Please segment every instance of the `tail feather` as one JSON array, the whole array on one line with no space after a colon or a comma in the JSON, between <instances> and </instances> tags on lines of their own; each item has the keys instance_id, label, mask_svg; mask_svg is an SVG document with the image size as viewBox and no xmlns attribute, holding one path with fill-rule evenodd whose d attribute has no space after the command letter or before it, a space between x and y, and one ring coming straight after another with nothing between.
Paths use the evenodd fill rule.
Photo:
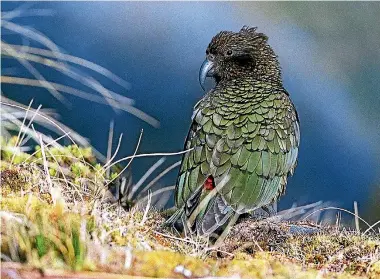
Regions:
<instances>
[{"instance_id":1,"label":"tail feather","mask_svg":"<svg viewBox=\"0 0 380 279\"><path fill-rule=\"evenodd\" d=\"M166 226L170 226L174 228L179 231L183 231L193 233L196 231L199 235L209 235L215 232L219 228L221 227L230 219L234 212L232 208L225 203L219 194L212 198L211 198L204 211L203 209L196 217L195 223L190 225L187 223L189 216L187 210L185 210L185 205L177 210L164 224ZM199 204L199 200L192 206L196 208ZM193 208L192 212L195 210Z\"/></svg>"},{"instance_id":2,"label":"tail feather","mask_svg":"<svg viewBox=\"0 0 380 279\"><path fill-rule=\"evenodd\" d=\"M233 216L234 210L225 202L220 193L216 192L214 178L210 175L205 180L198 188L193 191L186 201L183 202L181 206L165 223L166 225L175 227L177 230L192 233L198 233L198 235L209 235L215 232L219 228L223 226Z\"/></svg>"},{"instance_id":3,"label":"tail feather","mask_svg":"<svg viewBox=\"0 0 380 279\"><path fill-rule=\"evenodd\" d=\"M197 228L197 232L202 235L208 235L214 232L219 228L223 226L230 218L234 212L232 208L226 204L219 194L212 199L211 199L203 216L198 217L196 226Z\"/></svg>"},{"instance_id":4,"label":"tail feather","mask_svg":"<svg viewBox=\"0 0 380 279\"><path fill-rule=\"evenodd\" d=\"M164 222L163 226L172 227L176 229L178 231L183 231L185 228L184 223L185 225L185 211L183 207L181 208L180 208L168 219Z\"/></svg>"}]
</instances>

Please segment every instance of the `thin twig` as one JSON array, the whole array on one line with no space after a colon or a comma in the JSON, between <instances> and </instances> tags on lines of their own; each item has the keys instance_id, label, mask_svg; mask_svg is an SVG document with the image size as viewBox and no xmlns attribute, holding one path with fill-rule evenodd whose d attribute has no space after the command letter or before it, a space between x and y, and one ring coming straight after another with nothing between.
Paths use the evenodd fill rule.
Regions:
<instances>
[{"instance_id":1,"label":"thin twig","mask_svg":"<svg viewBox=\"0 0 380 279\"><path fill-rule=\"evenodd\" d=\"M67 136L70 132L68 132L61 136L56 139L53 140L45 145L45 147L48 147L53 144L57 142L61 139ZM38 150L36 150L36 151L29 155L23 162L24 163L31 158L40 151Z\"/></svg>"},{"instance_id":2,"label":"thin twig","mask_svg":"<svg viewBox=\"0 0 380 279\"><path fill-rule=\"evenodd\" d=\"M14 147L16 148L18 147L18 143L21 135L22 129L24 126L27 116L28 113L33 102L33 99L32 99L29 104L26 111L24 116L23 121L20 128L18 133L16 142ZM11 160L11 164L13 164L14 156L15 158L16 153L14 153Z\"/></svg>"},{"instance_id":3,"label":"thin twig","mask_svg":"<svg viewBox=\"0 0 380 279\"><path fill-rule=\"evenodd\" d=\"M37 109L33 112L33 115L29 121L27 126L21 127L24 128L25 131L29 128L32 123L33 123L34 119L38 113L42 106L43 105L39 105ZM21 137L20 142L21 143L25 137L26 133L27 132L24 132Z\"/></svg>"},{"instance_id":4,"label":"thin twig","mask_svg":"<svg viewBox=\"0 0 380 279\"><path fill-rule=\"evenodd\" d=\"M41 135L40 138L41 152L43 160L43 165L46 175L47 179L50 189L49 193L50 191L50 194L53 187L52 181L50 175L48 166L44 149L44 144L42 140L42 139ZM33 123L32 126L33 128Z\"/></svg>"},{"instance_id":5,"label":"thin twig","mask_svg":"<svg viewBox=\"0 0 380 279\"><path fill-rule=\"evenodd\" d=\"M147 215L151 204L152 196L152 195L149 191L148 196L148 202L145 208L142 220L141 219L140 225L143 226L147 218Z\"/></svg>"},{"instance_id":6,"label":"thin twig","mask_svg":"<svg viewBox=\"0 0 380 279\"><path fill-rule=\"evenodd\" d=\"M135 154L131 156L131 159L125 167L119 172L117 176L116 176L105 185L105 187L108 187L109 183L110 184L116 179L129 167L133 160L136 155L137 152L140 145L143 133L143 130L141 130L139 137L134 153ZM104 171L109 168L110 168L117 163L116 162L107 167Z\"/></svg>"},{"instance_id":7,"label":"thin twig","mask_svg":"<svg viewBox=\"0 0 380 279\"><path fill-rule=\"evenodd\" d=\"M106 162L103 167L104 168L108 166L110 163L111 165L111 163L116 156L118 152L121 145L121 141L123 136L123 134L120 134L117 146L115 151L112 157L108 160Z\"/></svg>"},{"instance_id":8,"label":"thin twig","mask_svg":"<svg viewBox=\"0 0 380 279\"><path fill-rule=\"evenodd\" d=\"M106 161L107 163L110 162L111 158L112 150L113 133L114 131L114 120L111 120L110 123L109 132L108 141L107 150ZM110 174L110 169L107 169L106 174L106 178L109 178Z\"/></svg>"}]
</instances>

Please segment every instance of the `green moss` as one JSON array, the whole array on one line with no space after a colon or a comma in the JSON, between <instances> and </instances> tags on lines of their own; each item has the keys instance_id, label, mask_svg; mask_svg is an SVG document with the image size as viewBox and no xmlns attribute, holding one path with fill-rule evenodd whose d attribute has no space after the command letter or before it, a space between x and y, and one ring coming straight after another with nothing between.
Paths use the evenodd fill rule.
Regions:
<instances>
[{"instance_id":1,"label":"green moss","mask_svg":"<svg viewBox=\"0 0 380 279\"><path fill-rule=\"evenodd\" d=\"M355 276L366 274L372 259L379 257L380 235L368 235L358 234L354 231L325 226L319 228L314 233L306 234L290 234L288 229L292 226L303 226L311 224L297 223L283 223L279 224L262 222L255 222L251 220L247 220L233 227L231 234L226 240L226 248L228 252L235 254L240 251L249 255L255 255L260 250L258 246L262 249L269 251L282 262L289 261L308 268L322 269L328 272L341 272L346 276L350 275ZM251 241L255 238L255 244Z\"/></svg>"},{"instance_id":2,"label":"green moss","mask_svg":"<svg viewBox=\"0 0 380 279\"><path fill-rule=\"evenodd\" d=\"M210 266L202 260L168 251L154 251L150 252L134 252L133 261L130 274L135 275L158 278L184 278L183 270L188 270L191 277L200 277L210 275ZM182 266L183 268L178 268L178 266Z\"/></svg>"},{"instance_id":3,"label":"green moss","mask_svg":"<svg viewBox=\"0 0 380 279\"><path fill-rule=\"evenodd\" d=\"M371 265L369 271L369 278L371 279L380 278L380 259L379 259Z\"/></svg>"},{"instance_id":4,"label":"green moss","mask_svg":"<svg viewBox=\"0 0 380 279\"><path fill-rule=\"evenodd\" d=\"M45 267L63 269L100 271L142 276L177 278L211 276L229 276L238 275L242 278L266 278L270 279L303 278L316 278L323 270L324 278L360 278L365 275L373 279L380 276L379 256L380 242L379 236L370 235L366 236L335 228L321 227L318 233L299 235L289 234L290 223L269 223L247 220L235 225L218 253L209 247L206 239L193 237L186 239L160 227L171 211L159 212L151 209L146 217L142 211L135 208L127 211L117 205L107 202L102 198L106 190L105 186L109 181L103 176L104 170L102 165L96 162L90 148L80 148L76 146L68 146L63 148L45 147L46 160L49 165L44 166L40 147L36 147L36 154L18 153L13 157L12 148L16 141L15 137L7 141L0 137L1 149L1 188L2 198L0 202L2 213L2 237L1 250L3 255L39 268ZM121 168L117 166L111 170L111 179L115 179ZM44 172L47 166L49 176ZM126 253L126 246L130 254Z\"/></svg>"},{"instance_id":5,"label":"green moss","mask_svg":"<svg viewBox=\"0 0 380 279\"><path fill-rule=\"evenodd\" d=\"M31 261L38 264L42 264L42 259L48 255L52 255L73 269L81 268L85 256L86 246L80 239L81 228L83 221L86 224L84 234L90 234L94 231L95 227L91 216L83 216L64 210L64 205L60 204L53 205L45 202L33 196L26 196L19 198L5 198L1 200L1 208L6 211L21 214L23 222L11 222L7 220L2 228L3 239L2 244L2 253L9 252L9 257L14 257L11 252L11 249L17 252L19 258L29 262ZM10 248L13 244L14 248Z\"/></svg>"}]
</instances>

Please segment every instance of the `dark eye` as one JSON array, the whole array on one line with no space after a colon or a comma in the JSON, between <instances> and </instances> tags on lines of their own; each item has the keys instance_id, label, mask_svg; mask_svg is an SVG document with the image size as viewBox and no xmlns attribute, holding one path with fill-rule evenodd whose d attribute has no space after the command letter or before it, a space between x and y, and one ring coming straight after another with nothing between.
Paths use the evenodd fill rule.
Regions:
<instances>
[{"instance_id":1,"label":"dark eye","mask_svg":"<svg viewBox=\"0 0 380 279\"><path fill-rule=\"evenodd\" d=\"M233 50L228 50L226 53L227 56L231 56L233 52L231 51Z\"/></svg>"}]
</instances>

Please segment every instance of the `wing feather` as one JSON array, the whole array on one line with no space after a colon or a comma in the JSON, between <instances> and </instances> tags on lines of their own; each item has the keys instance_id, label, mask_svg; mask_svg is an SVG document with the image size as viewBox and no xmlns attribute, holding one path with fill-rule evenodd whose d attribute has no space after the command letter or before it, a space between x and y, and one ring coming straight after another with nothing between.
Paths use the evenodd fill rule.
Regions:
<instances>
[{"instance_id":1,"label":"wing feather","mask_svg":"<svg viewBox=\"0 0 380 279\"><path fill-rule=\"evenodd\" d=\"M185 143L185 149L193 148L189 153L184 153L176 188L176 203L178 207L183 206L192 196L191 205L201 200L205 193L193 196L195 191L202 191L202 185L209 175L213 175L216 186L222 181L228 181L221 189L217 188L218 194L207 205L202 211L196 221L197 228L204 232L208 232L225 223L233 211L240 213L244 213L272 203L283 193L286 186L288 174L292 174L297 163L298 149L300 138L298 116L285 90L267 93L269 86L257 89L260 94L247 94L252 99L247 100L242 97L236 99L223 95L219 98L215 92L210 93L196 105L193 116L193 121ZM239 104L234 102L239 99Z\"/></svg>"}]
</instances>

